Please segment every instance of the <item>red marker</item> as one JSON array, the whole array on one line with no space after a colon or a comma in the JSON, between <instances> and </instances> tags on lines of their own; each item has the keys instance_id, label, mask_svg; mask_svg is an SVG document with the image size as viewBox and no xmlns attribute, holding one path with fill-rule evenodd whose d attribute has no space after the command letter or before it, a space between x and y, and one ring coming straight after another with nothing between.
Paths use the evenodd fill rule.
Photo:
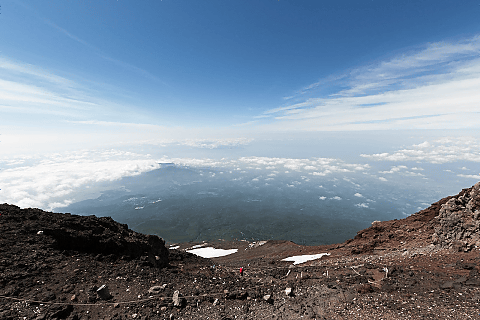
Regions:
<instances>
[{"instance_id":1,"label":"red marker","mask_svg":"<svg viewBox=\"0 0 480 320\"><path fill-rule=\"evenodd\" d=\"M243 267L241 267L240 270L240 275L243 275Z\"/></svg>"}]
</instances>

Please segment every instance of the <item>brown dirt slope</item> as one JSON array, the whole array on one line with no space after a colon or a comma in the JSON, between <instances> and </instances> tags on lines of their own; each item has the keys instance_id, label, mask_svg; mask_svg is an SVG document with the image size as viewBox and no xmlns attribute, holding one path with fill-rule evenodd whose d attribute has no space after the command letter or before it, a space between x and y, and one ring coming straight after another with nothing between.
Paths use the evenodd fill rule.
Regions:
<instances>
[{"instance_id":1,"label":"brown dirt slope","mask_svg":"<svg viewBox=\"0 0 480 320\"><path fill-rule=\"evenodd\" d=\"M234 242L221 241L202 245L228 249L237 248L239 252L224 257L204 259L184 251L195 243L181 244L178 250L166 250L161 238L139 234L108 218L85 217L47 212L36 209L23 209L5 204L0 207L0 319L480 319L479 305L480 301L479 249L480 187L479 183L455 196L446 198L405 219L372 223L371 227L358 232L356 237L341 244L315 247L301 246L288 241ZM326 253L331 255L295 266L281 260L287 256ZM105 284L111 296L102 297L102 291L96 291ZM239 275L238 267L244 267L244 276Z\"/></svg>"}]
</instances>

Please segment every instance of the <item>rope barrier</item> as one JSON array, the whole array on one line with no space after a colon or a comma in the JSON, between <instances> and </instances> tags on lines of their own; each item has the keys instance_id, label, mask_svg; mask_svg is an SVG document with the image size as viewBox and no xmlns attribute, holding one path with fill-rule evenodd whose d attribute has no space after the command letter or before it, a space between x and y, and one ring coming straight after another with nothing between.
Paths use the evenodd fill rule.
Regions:
<instances>
[{"instance_id":1,"label":"rope barrier","mask_svg":"<svg viewBox=\"0 0 480 320\"><path fill-rule=\"evenodd\" d=\"M150 301L159 298L163 300L173 300L173 297L168 297L152 296L148 298L135 300L114 302L92 303L75 303L53 302L48 302L28 299L18 298L0 295L0 299L1 298L19 301L23 301L31 303L35 303L47 305L61 305L84 306L93 306L116 305L127 304L143 302ZM264 270L287 269L288 271L285 277L289 275L292 269L300 269L309 268L314 270L318 268L327 267L325 266L297 266L291 265L287 267L271 267L267 268L257 267L247 267L247 270L252 269ZM203 298L212 296L223 295L233 293L240 293L243 291L234 291L226 293L224 292L219 292L200 295L188 296L180 296L185 299L190 298L197 298L201 297ZM221 269L225 269L225 271L229 271L236 270L236 267L228 266L223 266L219 265L218 268ZM264 284L248 288L251 290L266 286ZM361 274L356 271L352 265L351 269L358 275L361 276ZM356 266L354 267L359 267L364 265ZM368 282L372 283L370 280ZM166 306L167 304L163 304Z\"/></svg>"},{"instance_id":2,"label":"rope barrier","mask_svg":"<svg viewBox=\"0 0 480 320\"><path fill-rule=\"evenodd\" d=\"M28 299L18 298L1 295L0 294L0 298L2 298L19 301L23 301L33 303L43 304L50 305L61 305L84 306L97 306L123 304L137 303L141 302L150 301L159 298L163 300L173 300L173 297L169 297L153 296L148 298L135 300L116 302L91 303L75 303L53 302L47 302ZM186 299L197 298L203 298L212 296L223 295L233 293L240 293L243 291L234 291L226 293L224 292L219 292L200 295L184 296L180 297ZM249 287L250 290L259 288L265 285L259 286Z\"/></svg>"},{"instance_id":3,"label":"rope barrier","mask_svg":"<svg viewBox=\"0 0 480 320\"><path fill-rule=\"evenodd\" d=\"M310 268L314 268L312 269L318 268L327 267L327 265L307 266L299 266L291 264L287 266L271 267L251 266L243 267L244 271L253 270L258 270L263 271L267 270L286 269L293 269ZM227 267L231 271L238 270L239 268L238 266L224 265L219 265L214 268L224 269L223 268L227 269Z\"/></svg>"},{"instance_id":4,"label":"rope barrier","mask_svg":"<svg viewBox=\"0 0 480 320\"><path fill-rule=\"evenodd\" d=\"M51 302L47 302L28 299L24 299L11 297L0 295L0 299L1 298L9 299L19 301L24 301L32 303L36 303L50 305L62 305L85 306L100 306L105 305L126 304L142 302L153 300L157 298L162 298L162 300L169 299L174 299L171 297L162 297L156 296L143 299L127 301L119 302L90 303L73 303ZM201 297L203 298L211 296L223 295L228 293L223 292L212 293L192 296L182 296L182 298L197 298ZM307 268L304 266L294 266L292 265L288 267L275 267L267 268L267 270L278 269L288 269L287 277L292 268ZM266 286L263 284L248 288L251 290ZM220 266L219 265L220 269L226 268L224 269L231 268L231 270L236 270L236 268L228 266ZM229 293L240 293L243 291L234 291ZM258 269L265 270L265 268L258 267ZM317 267L309 267L314 269ZM248 267L249 270L253 268Z\"/></svg>"}]
</instances>

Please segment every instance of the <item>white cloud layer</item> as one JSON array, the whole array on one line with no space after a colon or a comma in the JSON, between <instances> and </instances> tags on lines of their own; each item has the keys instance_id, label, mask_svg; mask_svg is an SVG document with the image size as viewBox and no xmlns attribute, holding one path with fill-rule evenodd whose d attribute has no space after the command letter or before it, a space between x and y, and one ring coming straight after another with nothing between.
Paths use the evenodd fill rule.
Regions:
<instances>
[{"instance_id":1,"label":"white cloud layer","mask_svg":"<svg viewBox=\"0 0 480 320\"><path fill-rule=\"evenodd\" d=\"M366 203L358 203L360 204L355 204L356 207L363 208L369 208L368 204Z\"/></svg>"},{"instance_id":2,"label":"white cloud layer","mask_svg":"<svg viewBox=\"0 0 480 320\"><path fill-rule=\"evenodd\" d=\"M205 158L200 159L196 158L165 158L161 161L169 162L173 162L180 165L199 167L233 167L249 169L258 169L273 170L273 176L277 173L275 169L287 168L286 174L291 171L298 172L307 172L308 174L325 176L334 173L349 173L366 171L370 169L370 164L355 164L347 163L341 160L332 158L314 158L306 159L263 157L253 157L243 157L236 159L225 159L217 160ZM317 170L322 172L310 172L313 170Z\"/></svg>"},{"instance_id":3,"label":"white cloud layer","mask_svg":"<svg viewBox=\"0 0 480 320\"><path fill-rule=\"evenodd\" d=\"M286 167L294 169L295 174L317 170L326 174L364 172L371 168L366 164L349 164L337 159L323 158L302 159L257 157L243 157L236 159L180 158L163 157L154 159L148 154L140 154L112 149L105 151L96 151L88 150L52 155L40 158L30 156L0 159L0 163L4 169L0 171L0 201L15 204L21 207L37 207L49 210L68 205L73 202L84 200L77 198L79 194L94 194L98 196L97 188L99 183L119 180L124 177L138 175L161 167L160 163L174 163L179 166L214 169L224 169L239 171L244 174L248 170L269 170L265 175L273 177L280 171L274 170ZM265 178L257 175L251 179L252 183L258 182ZM289 186L294 187L302 183L295 180L290 182ZM228 146L235 145L239 141L228 141L224 143ZM213 172L208 176L215 177L217 173ZM221 140L216 146L223 145ZM339 196L332 199L341 199ZM242 179L242 176L234 179Z\"/></svg>"},{"instance_id":4,"label":"white cloud layer","mask_svg":"<svg viewBox=\"0 0 480 320\"><path fill-rule=\"evenodd\" d=\"M272 127L279 128L287 126L299 130L370 130L407 129L443 129L476 128L480 127L480 50L480 35L472 38L450 43L444 42L427 44L423 49L412 52L407 52L377 63L352 70L343 76L328 82L329 86L337 86L336 92L328 96L301 100L304 95L314 95L314 90L318 87L328 85L324 81L308 86L298 98L300 102L266 111L264 114L281 121Z\"/></svg>"},{"instance_id":5,"label":"white cloud layer","mask_svg":"<svg viewBox=\"0 0 480 320\"><path fill-rule=\"evenodd\" d=\"M189 139L179 142L179 144L188 146L192 147L212 149L234 147L245 145L253 141L253 139L243 138L232 138L230 139L217 139L213 140L207 139Z\"/></svg>"},{"instance_id":6,"label":"white cloud layer","mask_svg":"<svg viewBox=\"0 0 480 320\"><path fill-rule=\"evenodd\" d=\"M426 141L420 144L414 145L408 148L402 149L392 153L366 154L361 154L362 157L378 161L410 161L425 162L439 164L460 161L480 162L480 140L473 137L446 137L430 141ZM382 173L391 173L407 168L404 166L397 166L388 171ZM420 171L422 169L415 168L411 170ZM411 172L412 175L420 175L420 173L416 173Z\"/></svg>"},{"instance_id":7,"label":"white cloud layer","mask_svg":"<svg viewBox=\"0 0 480 320\"><path fill-rule=\"evenodd\" d=\"M387 171L381 171L378 173L385 174L400 174L406 176L424 176L424 175L418 172L410 171L409 170L407 166L401 165L397 165L399 166L395 166L391 167L391 169ZM413 168L410 170L414 170Z\"/></svg>"},{"instance_id":8,"label":"white cloud layer","mask_svg":"<svg viewBox=\"0 0 480 320\"><path fill-rule=\"evenodd\" d=\"M0 170L0 179L2 183L0 193L0 202L5 202L15 204L21 207L39 207L49 210L67 205L74 201L74 193L80 189L88 188L96 183L119 180L123 177L137 175L161 167L158 163L147 155L141 155L113 150L102 152L83 151L64 154L54 154L49 157L40 159L23 159L35 162L30 165L21 166Z\"/></svg>"},{"instance_id":9,"label":"white cloud layer","mask_svg":"<svg viewBox=\"0 0 480 320\"><path fill-rule=\"evenodd\" d=\"M480 174L474 175L468 175L462 174L458 174L457 176L470 179L474 179L478 181L480 181Z\"/></svg>"},{"instance_id":10,"label":"white cloud layer","mask_svg":"<svg viewBox=\"0 0 480 320\"><path fill-rule=\"evenodd\" d=\"M128 176L133 176L160 168L160 163L173 163L177 166L183 166L198 169L200 175L207 179L217 179L250 183L252 187L258 187L266 183L279 184L290 187L292 191L313 179L327 180L333 183L345 182L354 186L353 197L359 200L365 197L358 191L361 185L355 183L352 174L384 181L396 181L401 175L403 180L416 176L428 175L427 171L401 164L394 164L390 169L378 172L368 164L347 163L341 160L332 158L299 158L260 157L220 158L153 157L148 154L141 154L111 149L104 151L89 150L48 155L43 157L31 156L22 156L0 159L0 203L6 202L24 207L37 207L49 210L65 206L74 202L97 197L101 191L112 188L112 182ZM472 138L445 138L428 141L391 153L363 155L363 157L371 160L404 161L408 160L441 163L463 160L480 162L480 142ZM246 141L227 140L216 142L209 142L207 148L225 145L229 147ZM343 196L321 192L318 196L319 200L342 201ZM473 167L472 170L462 170L458 177L480 180ZM357 206L366 208L368 200L363 203L358 203Z\"/></svg>"}]
</instances>

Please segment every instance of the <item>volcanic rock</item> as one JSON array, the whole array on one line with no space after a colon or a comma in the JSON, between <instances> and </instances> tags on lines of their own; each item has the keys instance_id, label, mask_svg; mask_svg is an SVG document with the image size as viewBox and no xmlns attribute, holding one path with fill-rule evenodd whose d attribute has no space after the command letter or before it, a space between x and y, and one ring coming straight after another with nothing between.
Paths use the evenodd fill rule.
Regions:
<instances>
[{"instance_id":1,"label":"volcanic rock","mask_svg":"<svg viewBox=\"0 0 480 320\"><path fill-rule=\"evenodd\" d=\"M264 295L263 298L263 300L269 303L273 303L273 299L272 299L271 295Z\"/></svg>"},{"instance_id":2,"label":"volcanic rock","mask_svg":"<svg viewBox=\"0 0 480 320\"><path fill-rule=\"evenodd\" d=\"M449 199L446 203L442 204L437 217L436 216L437 223L435 227L435 232L432 237L434 243L447 248L453 248L457 251L468 251L476 246L480 246L480 182L468 189L465 189L458 195Z\"/></svg>"},{"instance_id":3,"label":"volcanic rock","mask_svg":"<svg viewBox=\"0 0 480 320\"><path fill-rule=\"evenodd\" d=\"M356 237L341 244L308 247L281 240L269 240L258 247L247 241L216 241L208 244L214 247L226 249L237 248L236 254L205 260L183 250L199 243L180 244L179 249L167 250L162 239L137 233L109 218L87 217L47 212L37 209L23 209L5 204L0 206L0 319L168 319L170 314L179 319L361 319L460 319L477 318L480 299L479 237L480 233L479 183L455 196L447 197L404 219L375 222L369 228L359 231ZM298 255L315 255L321 253L331 254L296 266L281 259ZM97 298L98 287L105 284L113 297L108 302ZM295 288L295 298L287 298L285 288ZM248 274L240 276L237 269L248 265Z\"/></svg>"},{"instance_id":4,"label":"volcanic rock","mask_svg":"<svg viewBox=\"0 0 480 320\"><path fill-rule=\"evenodd\" d=\"M176 290L173 295L173 298L172 298L174 306L177 307L182 307L184 302L184 299L180 296L180 292L177 290Z\"/></svg>"},{"instance_id":5,"label":"volcanic rock","mask_svg":"<svg viewBox=\"0 0 480 320\"><path fill-rule=\"evenodd\" d=\"M5 235L17 230L21 230L21 235L14 233L18 237L32 237L32 234L42 238L45 243L58 250L76 251L90 253L100 253L104 256L111 254L119 256L123 255L132 258L138 258L146 256L159 267L168 266L168 251L163 240L156 235L144 235L130 230L126 224L120 224L109 217L81 216L66 214L47 212L37 209L21 209L17 206L2 204L0 208L3 222L9 227L3 230ZM38 235L38 229L44 232Z\"/></svg>"},{"instance_id":6,"label":"volcanic rock","mask_svg":"<svg viewBox=\"0 0 480 320\"><path fill-rule=\"evenodd\" d=\"M285 289L285 293L287 296L291 296L293 295L292 288L289 287Z\"/></svg>"},{"instance_id":7,"label":"volcanic rock","mask_svg":"<svg viewBox=\"0 0 480 320\"><path fill-rule=\"evenodd\" d=\"M165 283L163 286L155 286L151 287L148 291L148 294L157 294L161 292L165 289L166 285Z\"/></svg>"},{"instance_id":8,"label":"volcanic rock","mask_svg":"<svg viewBox=\"0 0 480 320\"><path fill-rule=\"evenodd\" d=\"M97 295L100 299L104 300L108 300L112 298L111 294L110 294L107 286L106 285L102 285L101 287L96 290Z\"/></svg>"}]
</instances>

